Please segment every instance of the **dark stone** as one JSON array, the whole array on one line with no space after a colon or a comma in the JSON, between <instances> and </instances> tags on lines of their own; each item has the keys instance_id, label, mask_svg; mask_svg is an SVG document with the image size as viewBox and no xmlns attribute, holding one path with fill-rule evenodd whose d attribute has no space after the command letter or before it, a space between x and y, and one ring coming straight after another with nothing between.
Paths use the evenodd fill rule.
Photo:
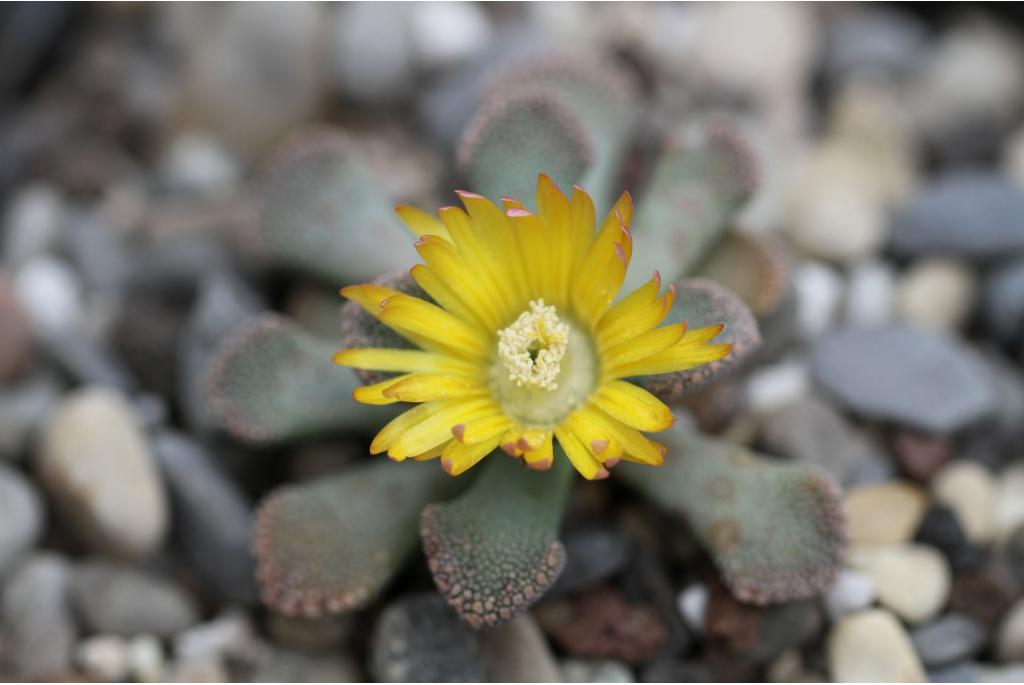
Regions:
<instances>
[{"instance_id":1,"label":"dark stone","mask_svg":"<svg viewBox=\"0 0 1024 685\"><path fill-rule=\"evenodd\" d=\"M482 682L484 678L484 667L476 636L468 624L461 620L441 596L432 592L401 597L385 609L378 620L374 631L371 649L370 666L372 677L379 682Z\"/></svg>"},{"instance_id":2,"label":"dark stone","mask_svg":"<svg viewBox=\"0 0 1024 685\"><path fill-rule=\"evenodd\" d=\"M915 541L938 548L947 557L954 573L959 573L978 570L987 562L985 552L969 542L955 513L950 509L941 505L933 505L926 513L921 522L915 535Z\"/></svg>"},{"instance_id":3,"label":"dark stone","mask_svg":"<svg viewBox=\"0 0 1024 685\"><path fill-rule=\"evenodd\" d=\"M1018 585L1024 587L1024 523L1015 529L1006 542L1003 553L1006 564L1010 573L1011 573Z\"/></svg>"},{"instance_id":4,"label":"dark stone","mask_svg":"<svg viewBox=\"0 0 1024 685\"><path fill-rule=\"evenodd\" d=\"M640 670L640 681L649 683L672 682L681 682L690 683L709 682L713 680L713 674L706 664L696 661L682 660L675 658L658 659Z\"/></svg>"},{"instance_id":5,"label":"dark stone","mask_svg":"<svg viewBox=\"0 0 1024 685\"><path fill-rule=\"evenodd\" d=\"M814 379L851 409L868 418L889 421L938 434L951 433L966 427L996 410L996 394L981 363L970 350L946 337L907 326L892 326L873 329L845 329L821 339L812 350L811 369Z\"/></svg>"},{"instance_id":6,"label":"dark stone","mask_svg":"<svg viewBox=\"0 0 1024 685\"><path fill-rule=\"evenodd\" d=\"M629 541L623 536L613 531L597 529L579 531L568 535L562 540L566 550L567 558L565 569L547 594L551 598L579 593L594 588L623 569L630 559L631 553Z\"/></svg>"},{"instance_id":7,"label":"dark stone","mask_svg":"<svg viewBox=\"0 0 1024 685\"><path fill-rule=\"evenodd\" d=\"M1024 339L1024 259L1018 259L991 272L985 280L982 292L982 311L985 323L990 334L1002 343L1009 346L1019 345Z\"/></svg>"},{"instance_id":8,"label":"dark stone","mask_svg":"<svg viewBox=\"0 0 1024 685\"><path fill-rule=\"evenodd\" d=\"M946 438L905 429L898 429L893 434L891 440L893 454L903 473L916 480L926 483L952 458L951 445Z\"/></svg>"},{"instance_id":9,"label":"dark stone","mask_svg":"<svg viewBox=\"0 0 1024 685\"><path fill-rule=\"evenodd\" d=\"M971 618L958 614L948 614L929 624L915 629L910 635L918 656L926 667L934 667L943 666L972 657L982 649L987 639L986 630Z\"/></svg>"},{"instance_id":10,"label":"dark stone","mask_svg":"<svg viewBox=\"0 0 1024 685\"><path fill-rule=\"evenodd\" d=\"M1020 587L1006 568L995 565L990 565L982 570L954 576L949 606L950 611L961 613L975 620L989 631L993 631L1004 614L1011 604L1020 594Z\"/></svg>"},{"instance_id":11,"label":"dark stone","mask_svg":"<svg viewBox=\"0 0 1024 685\"><path fill-rule=\"evenodd\" d=\"M225 476L202 447L181 434L165 431L155 436L153 443L155 454L170 490L174 516L174 535L185 556L201 579L203 588L219 599L232 602L251 603L256 600L255 565L250 549L251 506L244 494L236 484Z\"/></svg>"},{"instance_id":12,"label":"dark stone","mask_svg":"<svg viewBox=\"0 0 1024 685\"><path fill-rule=\"evenodd\" d=\"M946 174L918 193L894 218L891 241L892 250L902 256L914 257L923 255L944 254L979 259L1003 258L1009 254L1024 252L1024 190L997 173L981 172L959 172Z\"/></svg>"}]
</instances>

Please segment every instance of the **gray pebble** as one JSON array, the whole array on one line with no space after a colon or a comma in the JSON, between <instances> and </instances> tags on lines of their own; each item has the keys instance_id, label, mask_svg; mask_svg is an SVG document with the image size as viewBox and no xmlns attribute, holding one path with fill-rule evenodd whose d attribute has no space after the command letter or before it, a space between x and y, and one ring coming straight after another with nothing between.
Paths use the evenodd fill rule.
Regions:
<instances>
[{"instance_id":1,"label":"gray pebble","mask_svg":"<svg viewBox=\"0 0 1024 685\"><path fill-rule=\"evenodd\" d=\"M928 668L943 666L974 656L984 646L987 637L984 628L969 617L958 614L947 614L938 620L914 630L911 634L912 642L923 664Z\"/></svg>"},{"instance_id":2,"label":"gray pebble","mask_svg":"<svg viewBox=\"0 0 1024 685\"><path fill-rule=\"evenodd\" d=\"M67 562L56 554L44 553L30 558L16 568L4 586L0 608L4 629L13 643L12 665L15 672L20 678L46 680L59 678L69 673L78 631L73 617L68 607L67 596L69 569Z\"/></svg>"}]
</instances>

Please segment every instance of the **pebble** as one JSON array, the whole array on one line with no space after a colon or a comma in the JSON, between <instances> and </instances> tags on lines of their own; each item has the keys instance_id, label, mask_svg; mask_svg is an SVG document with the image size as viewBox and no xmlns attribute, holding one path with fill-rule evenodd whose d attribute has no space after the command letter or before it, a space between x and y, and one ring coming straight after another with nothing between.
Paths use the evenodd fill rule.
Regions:
<instances>
[{"instance_id":1,"label":"pebble","mask_svg":"<svg viewBox=\"0 0 1024 685\"><path fill-rule=\"evenodd\" d=\"M794 269L791 277L797 295L797 330L804 339L816 338L830 329L835 321L842 298L844 285L842 277L835 268L820 262L804 261Z\"/></svg>"},{"instance_id":2,"label":"pebble","mask_svg":"<svg viewBox=\"0 0 1024 685\"><path fill-rule=\"evenodd\" d=\"M709 598L709 592L706 586L702 584L693 584L684 589L677 597L677 607L687 627L694 633L698 635L703 634Z\"/></svg>"},{"instance_id":3,"label":"pebble","mask_svg":"<svg viewBox=\"0 0 1024 685\"><path fill-rule=\"evenodd\" d=\"M1000 666L993 666L982 664L978 664L975 670L976 674L976 682L989 683L1017 683L1024 682L1024 665L1017 663Z\"/></svg>"},{"instance_id":4,"label":"pebble","mask_svg":"<svg viewBox=\"0 0 1024 685\"><path fill-rule=\"evenodd\" d=\"M354 617L350 615L328 616L313 618L298 616L289 616L272 611L267 618L266 632L275 644L310 652L334 650L351 636L355 627Z\"/></svg>"},{"instance_id":5,"label":"pebble","mask_svg":"<svg viewBox=\"0 0 1024 685\"><path fill-rule=\"evenodd\" d=\"M102 388L87 387L65 397L46 425L36 457L36 466L44 485L70 525L95 549L132 557L145 557L160 544L168 523L167 502L154 459L130 407L120 395Z\"/></svg>"},{"instance_id":6,"label":"pebble","mask_svg":"<svg viewBox=\"0 0 1024 685\"><path fill-rule=\"evenodd\" d=\"M255 664L247 679L251 682L261 682L276 683L282 682L305 683L320 682L327 683L350 682L366 682L355 661L346 654L313 654L298 650L284 649L269 644L256 649Z\"/></svg>"},{"instance_id":7,"label":"pebble","mask_svg":"<svg viewBox=\"0 0 1024 685\"><path fill-rule=\"evenodd\" d=\"M67 604L67 590L69 570L66 560L53 553L39 553L27 559L14 570L3 587L0 610L4 629L12 643L11 665L18 677L30 680L51 680L69 672L78 630Z\"/></svg>"},{"instance_id":8,"label":"pebble","mask_svg":"<svg viewBox=\"0 0 1024 685\"><path fill-rule=\"evenodd\" d=\"M406 19L409 10L396 6L366 3L337 6L330 20L331 44L329 67L335 86L342 96L362 104L380 106L397 103L415 92L415 57Z\"/></svg>"},{"instance_id":9,"label":"pebble","mask_svg":"<svg viewBox=\"0 0 1024 685\"><path fill-rule=\"evenodd\" d=\"M805 161L794 184L794 197L791 219L787 225L789 235L798 246L814 257L842 263L854 263L873 255L886 240L886 209L883 196L878 190L873 168L869 166L860 146L843 140L826 140Z\"/></svg>"},{"instance_id":10,"label":"pebble","mask_svg":"<svg viewBox=\"0 0 1024 685\"><path fill-rule=\"evenodd\" d=\"M0 329L0 383L6 383L26 368L32 355L32 342L31 326L28 318L22 310L8 278L0 271L0 319L5 323Z\"/></svg>"},{"instance_id":11,"label":"pebble","mask_svg":"<svg viewBox=\"0 0 1024 685\"><path fill-rule=\"evenodd\" d=\"M150 634L160 637L168 637L195 624L199 617L196 605L178 584L127 566L105 561L86 561L74 569L70 590L73 604L87 626L94 631L128 636Z\"/></svg>"},{"instance_id":12,"label":"pebble","mask_svg":"<svg viewBox=\"0 0 1024 685\"><path fill-rule=\"evenodd\" d=\"M1019 344L1024 338L1024 259L1019 258L993 270L985 279L982 290L982 314L988 331L998 340L1007 345Z\"/></svg>"},{"instance_id":13,"label":"pebble","mask_svg":"<svg viewBox=\"0 0 1024 685\"><path fill-rule=\"evenodd\" d=\"M223 683L229 681L230 677L225 664L218 658L204 661L176 662L171 664L169 681L179 683Z\"/></svg>"},{"instance_id":14,"label":"pebble","mask_svg":"<svg viewBox=\"0 0 1024 685\"><path fill-rule=\"evenodd\" d=\"M924 55L923 49L926 45L927 29L917 18L904 13L885 8L879 9L865 7L854 12L844 13L829 24L831 31L824 43L826 67L833 80L838 81L844 76L859 73L889 75L895 77L906 76L918 68Z\"/></svg>"},{"instance_id":15,"label":"pebble","mask_svg":"<svg viewBox=\"0 0 1024 685\"><path fill-rule=\"evenodd\" d=\"M247 615L237 610L228 610L210 621L188 627L175 635L173 641L173 652L176 661L184 663L198 663L214 661L223 658L233 657L238 658L250 648L254 635L254 629Z\"/></svg>"},{"instance_id":16,"label":"pebble","mask_svg":"<svg viewBox=\"0 0 1024 685\"><path fill-rule=\"evenodd\" d=\"M806 393L794 402L765 416L760 425L760 436L768 453L790 457L802 463L816 465L828 471L842 483L849 483L852 472L867 462L879 460L878 456L867 439L850 425L832 406L812 393Z\"/></svg>"},{"instance_id":17,"label":"pebble","mask_svg":"<svg viewBox=\"0 0 1024 685\"><path fill-rule=\"evenodd\" d=\"M866 259L855 264L849 271L844 314L844 319L847 325L855 327L878 327L891 321L895 304L896 280L893 268L887 263L872 259Z\"/></svg>"},{"instance_id":18,"label":"pebble","mask_svg":"<svg viewBox=\"0 0 1024 685\"><path fill-rule=\"evenodd\" d=\"M842 569L836 581L827 592L824 599L826 609L833 622L838 620L852 613L869 607L875 600L875 590L873 581L868 575L851 569Z\"/></svg>"},{"instance_id":19,"label":"pebble","mask_svg":"<svg viewBox=\"0 0 1024 685\"><path fill-rule=\"evenodd\" d=\"M36 335L46 335L76 329L82 321L83 304L81 282L72 268L64 261L55 257L40 255L25 262L17 271L14 278L14 289L22 310L27 316Z\"/></svg>"},{"instance_id":20,"label":"pebble","mask_svg":"<svg viewBox=\"0 0 1024 685\"><path fill-rule=\"evenodd\" d=\"M1018 599L1008 610L1002 620L997 632L995 652L998 659L1003 662L1011 662L1024 660L1024 599Z\"/></svg>"},{"instance_id":21,"label":"pebble","mask_svg":"<svg viewBox=\"0 0 1024 685\"><path fill-rule=\"evenodd\" d=\"M918 482L928 483L952 457L952 446L947 438L906 429L897 429L893 434L890 442L893 456L904 474Z\"/></svg>"},{"instance_id":22,"label":"pebble","mask_svg":"<svg viewBox=\"0 0 1024 685\"><path fill-rule=\"evenodd\" d=\"M114 635L95 635L84 640L76 646L76 662L88 678L101 682L114 682L124 680L128 674L128 646L122 637Z\"/></svg>"},{"instance_id":23,"label":"pebble","mask_svg":"<svg viewBox=\"0 0 1024 685\"><path fill-rule=\"evenodd\" d=\"M16 384L8 384L0 390L0 460L20 460L28 450L29 445L37 430L59 399L61 390L57 381L47 375L34 375Z\"/></svg>"},{"instance_id":24,"label":"pebble","mask_svg":"<svg viewBox=\"0 0 1024 685\"><path fill-rule=\"evenodd\" d=\"M786 406L804 396L810 390L810 381L807 366L802 361L792 360L770 365L763 366L751 372L746 381L745 394L745 401L747 408L756 413L771 412Z\"/></svg>"},{"instance_id":25,"label":"pebble","mask_svg":"<svg viewBox=\"0 0 1024 685\"><path fill-rule=\"evenodd\" d=\"M933 622L915 629L910 635L918 655L925 666L929 668L946 665L972 657L985 645L987 638L984 628L971 618L958 614L950 613Z\"/></svg>"},{"instance_id":26,"label":"pebble","mask_svg":"<svg viewBox=\"0 0 1024 685\"><path fill-rule=\"evenodd\" d=\"M560 681L568 683L628 683L635 682L635 677L630 668L626 665L620 662L612 660L596 661L587 661L569 658L562 662Z\"/></svg>"},{"instance_id":27,"label":"pebble","mask_svg":"<svg viewBox=\"0 0 1024 685\"><path fill-rule=\"evenodd\" d=\"M714 682L713 673L705 663L697 660L689 660L669 657L656 660L643 668L640 674L640 681L650 683L666 683L670 682L679 683L695 683Z\"/></svg>"},{"instance_id":28,"label":"pebble","mask_svg":"<svg viewBox=\"0 0 1024 685\"><path fill-rule=\"evenodd\" d=\"M967 265L957 260L945 258L928 258L916 262L900 280L896 294L897 308L903 319L922 328L935 331L953 331L963 326L971 313L976 293L976 287L973 274Z\"/></svg>"},{"instance_id":29,"label":"pebble","mask_svg":"<svg viewBox=\"0 0 1024 685\"><path fill-rule=\"evenodd\" d=\"M0 465L0 576L37 542L42 532L44 517L44 509L40 498L31 483L15 470L6 466Z\"/></svg>"},{"instance_id":30,"label":"pebble","mask_svg":"<svg viewBox=\"0 0 1024 685\"><path fill-rule=\"evenodd\" d=\"M963 572L955 576L950 601L950 610L967 615L992 630L1011 604L1020 594L1020 589L1007 569L1000 564L991 564L977 571Z\"/></svg>"},{"instance_id":31,"label":"pebble","mask_svg":"<svg viewBox=\"0 0 1024 685\"><path fill-rule=\"evenodd\" d=\"M964 662L956 663L941 667L928 670L928 681L934 683L970 683L979 682L978 677L978 670L976 664L969 662Z\"/></svg>"},{"instance_id":32,"label":"pebble","mask_svg":"<svg viewBox=\"0 0 1024 685\"><path fill-rule=\"evenodd\" d=\"M823 386L851 409L868 418L895 422L935 433L950 433L970 425L996 410L996 394L979 359L961 344L945 337L905 326L894 326L880 329L846 329L824 338L815 344L811 356L812 376Z\"/></svg>"},{"instance_id":33,"label":"pebble","mask_svg":"<svg viewBox=\"0 0 1024 685\"><path fill-rule=\"evenodd\" d=\"M620 572L632 557L629 541L622 535L612 530L596 529L573 532L563 539L567 558L566 565L555 584L546 595L551 598L579 593L594 588L608 578Z\"/></svg>"},{"instance_id":34,"label":"pebble","mask_svg":"<svg viewBox=\"0 0 1024 685\"><path fill-rule=\"evenodd\" d=\"M926 682L926 675L923 667L906 632L892 613L883 609L868 609L848 616L834 625L828 638L827 655L831 677L836 682Z\"/></svg>"},{"instance_id":35,"label":"pebble","mask_svg":"<svg viewBox=\"0 0 1024 685\"><path fill-rule=\"evenodd\" d=\"M225 195L237 187L241 174L238 162L218 139L206 132L195 130L186 130L177 134L164 151L159 163L161 179L170 189L209 198Z\"/></svg>"},{"instance_id":36,"label":"pebble","mask_svg":"<svg viewBox=\"0 0 1024 685\"><path fill-rule=\"evenodd\" d=\"M404 596L395 601L383 611L373 632L370 661L370 669L374 679L380 682L401 682L405 681L430 682L478 682L483 680L484 668L476 635L468 625L462 621L439 594L430 593Z\"/></svg>"},{"instance_id":37,"label":"pebble","mask_svg":"<svg viewBox=\"0 0 1024 685\"><path fill-rule=\"evenodd\" d=\"M17 190L12 196L3 220L3 236L2 253L5 263L16 266L44 253L52 251L57 247L60 241L66 209L63 200L56 189L48 185L36 183Z\"/></svg>"},{"instance_id":38,"label":"pebble","mask_svg":"<svg viewBox=\"0 0 1024 685\"><path fill-rule=\"evenodd\" d=\"M510 622L480 635L481 650L486 667L486 677L489 682L557 682L560 678L558 663L537 622L527 613L519 616Z\"/></svg>"},{"instance_id":39,"label":"pebble","mask_svg":"<svg viewBox=\"0 0 1024 685\"><path fill-rule=\"evenodd\" d=\"M141 635L131 639L128 644L128 670L131 679L143 683L157 683L165 680L166 668L166 657L160 641L152 635Z\"/></svg>"},{"instance_id":40,"label":"pebble","mask_svg":"<svg viewBox=\"0 0 1024 685\"><path fill-rule=\"evenodd\" d=\"M914 537L915 541L939 549L946 557L955 573L976 570L982 566L986 559L981 549L969 541L956 514L946 506L933 505L927 511Z\"/></svg>"},{"instance_id":41,"label":"pebble","mask_svg":"<svg viewBox=\"0 0 1024 685\"><path fill-rule=\"evenodd\" d=\"M937 502L944 504L955 512L969 540L976 544L986 544L994 539L996 532L996 515L997 485L995 479L988 469L974 462L961 460L952 462L946 466L936 475L931 484L933 496Z\"/></svg>"},{"instance_id":42,"label":"pebble","mask_svg":"<svg viewBox=\"0 0 1024 685\"><path fill-rule=\"evenodd\" d=\"M481 7L469 3L451 2L436 2L416 5L408 9L409 33L417 64L427 69L448 69L472 59L481 53L491 41L493 32L489 16Z\"/></svg>"},{"instance_id":43,"label":"pebble","mask_svg":"<svg viewBox=\"0 0 1024 685\"><path fill-rule=\"evenodd\" d=\"M1024 252L1024 190L997 174L978 172L955 172L940 177L919 193L893 218L891 248L901 256L945 255L974 259L1002 258L1009 254Z\"/></svg>"},{"instance_id":44,"label":"pebble","mask_svg":"<svg viewBox=\"0 0 1024 685\"><path fill-rule=\"evenodd\" d=\"M1020 186L1024 186L1024 126L1016 130L1004 146L1003 153L1002 165L1004 173Z\"/></svg>"},{"instance_id":45,"label":"pebble","mask_svg":"<svg viewBox=\"0 0 1024 685\"><path fill-rule=\"evenodd\" d=\"M927 495L919 488L904 481L861 486L850 489L845 498L849 540L855 543L904 543L912 538L928 508Z\"/></svg>"},{"instance_id":46,"label":"pebble","mask_svg":"<svg viewBox=\"0 0 1024 685\"><path fill-rule=\"evenodd\" d=\"M848 554L848 563L871 578L880 602L910 624L920 624L932 620L945 605L949 597L951 588L951 575L948 561L938 550L928 546L916 544L853 546Z\"/></svg>"},{"instance_id":47,"label":"pebble","mask_svg":"<svg viewBox=\"0 0 1024 685\"><path fill-rule=\"evenodd\" d=\"M1024 524L1020 524L1008 537L1005 541L1003 549L1003 553L1009 570L1018 585L1024 587Z\"/></svg>"},{"instance_id":48,"label":"pebble","mask_svg":"<svg viewBox=\"0 0 1024 685\"><path fill-rule=\"evenodd\" d=\"M165 430L153 437L153 450L169 489L175 515L175 539L202 581L202 585L211 595L228 602L251 603L256 600L255 565L250 549L252 508L241 489L215 465L210 454L183 434Z\"/></svg>"}]
</instances>

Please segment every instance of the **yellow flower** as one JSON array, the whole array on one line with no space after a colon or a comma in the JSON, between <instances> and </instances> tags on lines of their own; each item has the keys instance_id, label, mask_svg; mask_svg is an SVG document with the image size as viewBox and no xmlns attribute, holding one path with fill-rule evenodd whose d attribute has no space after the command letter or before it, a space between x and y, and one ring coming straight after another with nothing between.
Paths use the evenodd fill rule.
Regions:
<instances>
[{"instance_id":1,"label":"yellow flower","mask_svg":"<svg viewBox=\"0 0 1024 685\"><path fill-rule=\"evenodd\" d=\"M415 246L425 263L414 266L410 274L435 303L372 284L345 287L341 292L421 349L351 348L335 354L335 363L359 369L400 373L384 381L355 389L354 399L367 404L419 403L387 424L371 443L372 454L387 453L393 460L439 458L449 474L460 475L499 446L534 469L545 470L553 464L553 440L557 440L576 469L587 479L603 479L620 459L655 465L662 463L666 449L642 433L665 430L673 424L672 411L654 395L624 379L640 375L671 373L719 360L729 353L731 345L710 343L722 330L721 325L688 331L685 323L660 326L677 296L673 285L662 295L659 275L612 305L623 282L632 251L630 194L624 192L595 235L595 210L591 198L578 186L567 199L546 175L539 176L536 214L506 197L503 211L482 196L458 191L466 210L444 206L437 217L404 205L396 211L419 239Z\"/></svg>"}]
</instances>

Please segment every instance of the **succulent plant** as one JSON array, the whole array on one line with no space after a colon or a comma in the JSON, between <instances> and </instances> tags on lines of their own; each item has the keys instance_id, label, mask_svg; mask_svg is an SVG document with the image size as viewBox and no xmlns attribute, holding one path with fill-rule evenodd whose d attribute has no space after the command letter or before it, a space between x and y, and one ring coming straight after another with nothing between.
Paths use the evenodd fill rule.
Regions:
<instances>
[{"instance_id":1,"label":"succulent plant","mask_svg":"<svg viewBox=\"0 0 1024 685\"><path fill-rule=\"evenodd\" d=\"M470 625L486 628L509 620L541 597L562 571L566 554L558 536L563 510L576 477L569 461L588 477L606 477L616 459L581 467L579 463L608 445L582 446L558 434L550 459L534 444L504 446L521 460L490 453L509 431L494 416L490 441L470 459L476 469L455 478L428 461L397 464L379 456L319 481L285 486L265 499L257 518L255 546L264 601L281 612L312 616L354 610L372 603L413 555L420 540L438 590ZM306 274L340 287L375 277L375 285L344 289L355 301L343 306L339 339L326 338L276 314L260 314L225 337L210 364L206 385L216 422L236 439L255 444L283 443L314 434L376 430L401 414L413 392L398 392L394 372L361 369L357 376L330 361L338 349L392 348L407 357L424 353L372 315L384 298L404 304L460 285L409 277L406 270L416 261L408 235L391 212L392 202L343 133L320 130L291 140L264 177L248 243L271 266ZM758 324L780 311L787 285L784 261L769 242L733 229L733 220L756 186L755 164L736 127L723 117L690 124L667 136L619 250L631 250L633 265L625 287L641 285L656 268L653 290L670 285L662 328L700 333L700 344L715 352L670 373L652 365L632 386L636 401L678 404L743 365L762 342ZM742 600L763 604L811 596L826 588L839 568L844 548L844 524L838 488L824 473L768 459L711 435L703 435L684 418L659 436L667 453L662 466L622 463L613 472L638 493L686 522L711 556L731 591ZM529 204L538 174L542 175L541 205L566 201L556 188L586 187L598 208L609 208L635 132L636 89L622 69L588 55L539 59L499 75L464 134L455 158L466 185L481 194L461 193L472 214L504 201L507 215L524 221L556 210ZM416 454L409 431L427 432L413 415L386 428L393 459ZM446 228L436 217L402 206L398 211L409 225ZM472 443L457 431L444 445L415 456L425 460ZM461 330L453 323L437 345L459 345ZM622 198L609 217L629 224ZM441 457L448 472L462 472L458 464Z\"/></svg>"}]
</instances>

